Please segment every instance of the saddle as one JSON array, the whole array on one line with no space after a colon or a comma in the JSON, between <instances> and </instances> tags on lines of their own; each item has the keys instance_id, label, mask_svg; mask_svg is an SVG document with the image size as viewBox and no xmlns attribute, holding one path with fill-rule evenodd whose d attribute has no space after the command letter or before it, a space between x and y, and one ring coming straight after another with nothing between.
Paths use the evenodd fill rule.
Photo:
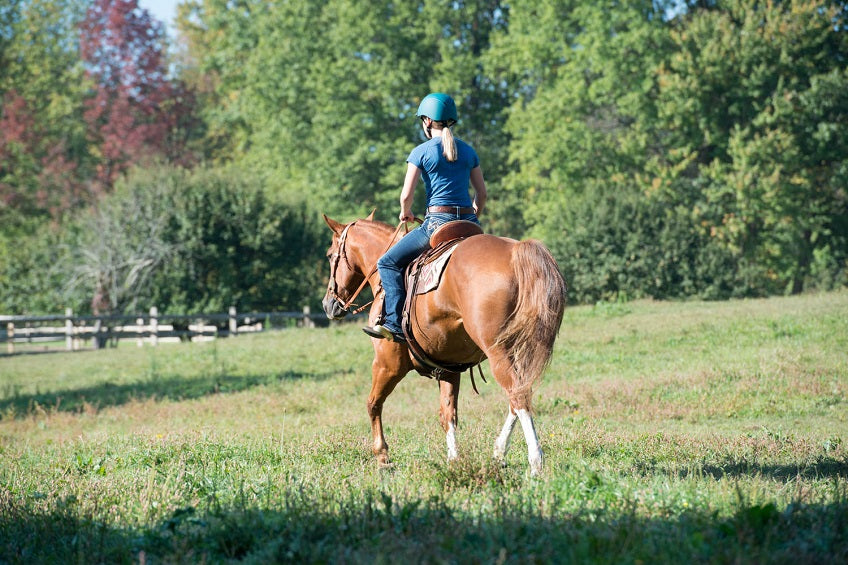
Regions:
<instances>
[{"instance_id":1,"label":"saddle","mask_svg":"<svg viewBox=\"0 0 848 565\"><path fill-rule=\"evenodd\" d=\"M407 267L405 275L407 293L402 318L402 328L409 350L416 365L416 370L423 375L439 379L444 372L461 373L474 367L480 363L452 363L440 361L433 358L416 342L412 330L412 325L415 309L416 297L437 289L449 260L459 243L469 237L482 234L483 230L479 225L471 221L457 220L441 225L430 238L430 249L425 251Z\"/></svg>"}]
</instances>

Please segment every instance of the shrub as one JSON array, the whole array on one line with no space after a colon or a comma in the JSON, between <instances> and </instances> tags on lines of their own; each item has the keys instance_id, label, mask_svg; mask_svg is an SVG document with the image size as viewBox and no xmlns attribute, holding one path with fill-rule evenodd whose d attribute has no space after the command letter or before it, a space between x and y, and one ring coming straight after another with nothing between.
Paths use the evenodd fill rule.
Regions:
<instances>
[{"instance_id":1,"label":"shrub","mask_svg":"<svg viewBox=\"0 0 848 565\"><path fill-rule=\"evenodd\" d=\"M660 299L690 297L715 299L759 294L759 289L751 278L749 266L712 238L709 231L697 223L698 218L694 204L682 201L674 202L660 196L646 197L640 192L624 189L617 193L597 191L587 195L564 213L558 233L548 227L548 238L552 250L569 285L571 299L581 303L647 297Z\"/></svg>"},{"instance_id":2,"label":"shrub","mask_svg":"<svg viewBox=\"0 0 848 565\"><path fill-rule=\"evenodd\" d=\"M164 166L135 170L117 186L116 192L55 230L39 229L19 238L14 246L6 240L1 254L7 258L0 293L0 306L8 313L56 313L68 305L78 312L91 311L93 295L101 295L101 311L119 312L140 311L156 304L161 313L221 312L234 305L241 311L299 310L305 304L317 306L323 291L325 234L319 216L302 200L284 201L267 196L259 178L239 170L200 168L192 171Z\"/></svg>"}]
</instances>

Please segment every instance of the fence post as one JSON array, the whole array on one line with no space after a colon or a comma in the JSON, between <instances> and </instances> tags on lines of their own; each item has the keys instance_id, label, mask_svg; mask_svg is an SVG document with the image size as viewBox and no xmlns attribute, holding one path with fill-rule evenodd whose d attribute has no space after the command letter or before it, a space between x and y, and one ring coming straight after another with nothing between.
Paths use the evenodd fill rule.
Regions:
<instances>
[{"instance_id":1,"label":"fence post","mask_svg":"<svg viewBox=\"0 0 848 565\"><path fill-rule=\"evenodd\" d=\"M145 327L143 318L137 318L136 320L137 332L138 336L137 337L137 347L143 347L143 340Z\"/></svg>"},{"instance_id":2,"label":"fence post","mask_svg":"<svg viewBox=\"0 0 848 565\"><path fill-rule=\"evenodd\" d=\"M237 311L235 306L231 306L228 313L229 315L228 323L229 331L229 337L233 337L237 336L238 332L237 319Z\"/></svg>"},{"instance_id":3,"label":"fence post","mask_svg":"<svg viewBox=\"0 0 848 565\"><path fill-rule=\"evenodd\" d=\"M10 355L14 353L14 332L15 328L13 322L7 322L7 351Z\"/></svg>"},{"instance_id":4,"label":"fence post","mask_svg":"<svg viewBox=\"0 0 848 565\"><path fill-rule=\"evenodd\" d=\"M151 333L150 338L151 345L155 347L158 345L158 310L156 306L151 307L149 312L150 318L150 329Z\"/></svg>"},{"instance_id":5,"label":"fence post","mask_svg":"<svg viewBox=\"0 0 848 565\"><path fill-rule=\"evenodd\" d=\"M311 313L310 307L308 305L303 307L303 317L302 326L306 328L310 328L314 327L314 323L312 320L310 315Z\"/></svg>"},{"instance_id":6,"label":"fence post","mask_svg":"<svg viewBox=\"0 0 848 565\"><path fill-rule=\"evenodd\" d=\"M95 322L92 338L93 345L95 350L98 350L106 346L106 339L101 339L102 323L102 318L97 318Z\"/></svg>"},{"instance_id":7,"label":"fence post","mask_svg":"<svg viewBox=\"0 0 848 565\"><path fill-rule=\"evenodd\" d=\"M71 308L66 308L65 313L65 326L66 344L66 348L69 352L73 350L73 319L72 321L73 312Z\"/></svg>"}]
</instances>

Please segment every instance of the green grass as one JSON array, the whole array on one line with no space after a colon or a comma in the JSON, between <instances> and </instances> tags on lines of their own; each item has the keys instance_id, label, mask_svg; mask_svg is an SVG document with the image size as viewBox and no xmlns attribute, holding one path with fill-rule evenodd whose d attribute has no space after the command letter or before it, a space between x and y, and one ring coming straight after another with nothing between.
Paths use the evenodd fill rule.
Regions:
<instances>
[{"instance_id":1,"label":"green grass","mask_svg":"<svg viewBox=\"0 0 848 565\"><path fill-rule=\"evenodd\" d=\"M505 396L491 378L476 397L466 380L460 400L459 462L446 464L444 436L438 423L438 390L434 381L410 374L387 401L384 416L393 467L380 470L372 457L365 403L370 385L371 344L355 325L278 332L207 343L0 358L0 563L35 562L446 562L753 563L847 562L848 547L848 292L753 301L607 304L567 309L553 361L535 396L537 426L547 462L542 477L531 479L519 428L504 469L489 460L493 442L507 412Z\"/></svg>"}]
</instances>

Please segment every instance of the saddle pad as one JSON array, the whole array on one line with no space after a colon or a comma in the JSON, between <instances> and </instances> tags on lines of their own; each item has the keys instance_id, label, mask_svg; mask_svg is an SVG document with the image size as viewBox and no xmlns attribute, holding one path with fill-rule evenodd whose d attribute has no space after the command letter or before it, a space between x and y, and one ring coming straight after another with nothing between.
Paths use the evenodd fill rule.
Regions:
<instances>
[{"instance_id":1,"label":"saddle pad","mask_svg":"<svg viewBox=\"0 0 848 565\"><path fill-rule=\"evenodd\" d=\"M436 289L440 285L440 280L449 259L457 247L454 245L435 260L421 267L421 271L417 285L415 287L415 294L417 295L426 293Z\"/></svg>"}]
</instances>

